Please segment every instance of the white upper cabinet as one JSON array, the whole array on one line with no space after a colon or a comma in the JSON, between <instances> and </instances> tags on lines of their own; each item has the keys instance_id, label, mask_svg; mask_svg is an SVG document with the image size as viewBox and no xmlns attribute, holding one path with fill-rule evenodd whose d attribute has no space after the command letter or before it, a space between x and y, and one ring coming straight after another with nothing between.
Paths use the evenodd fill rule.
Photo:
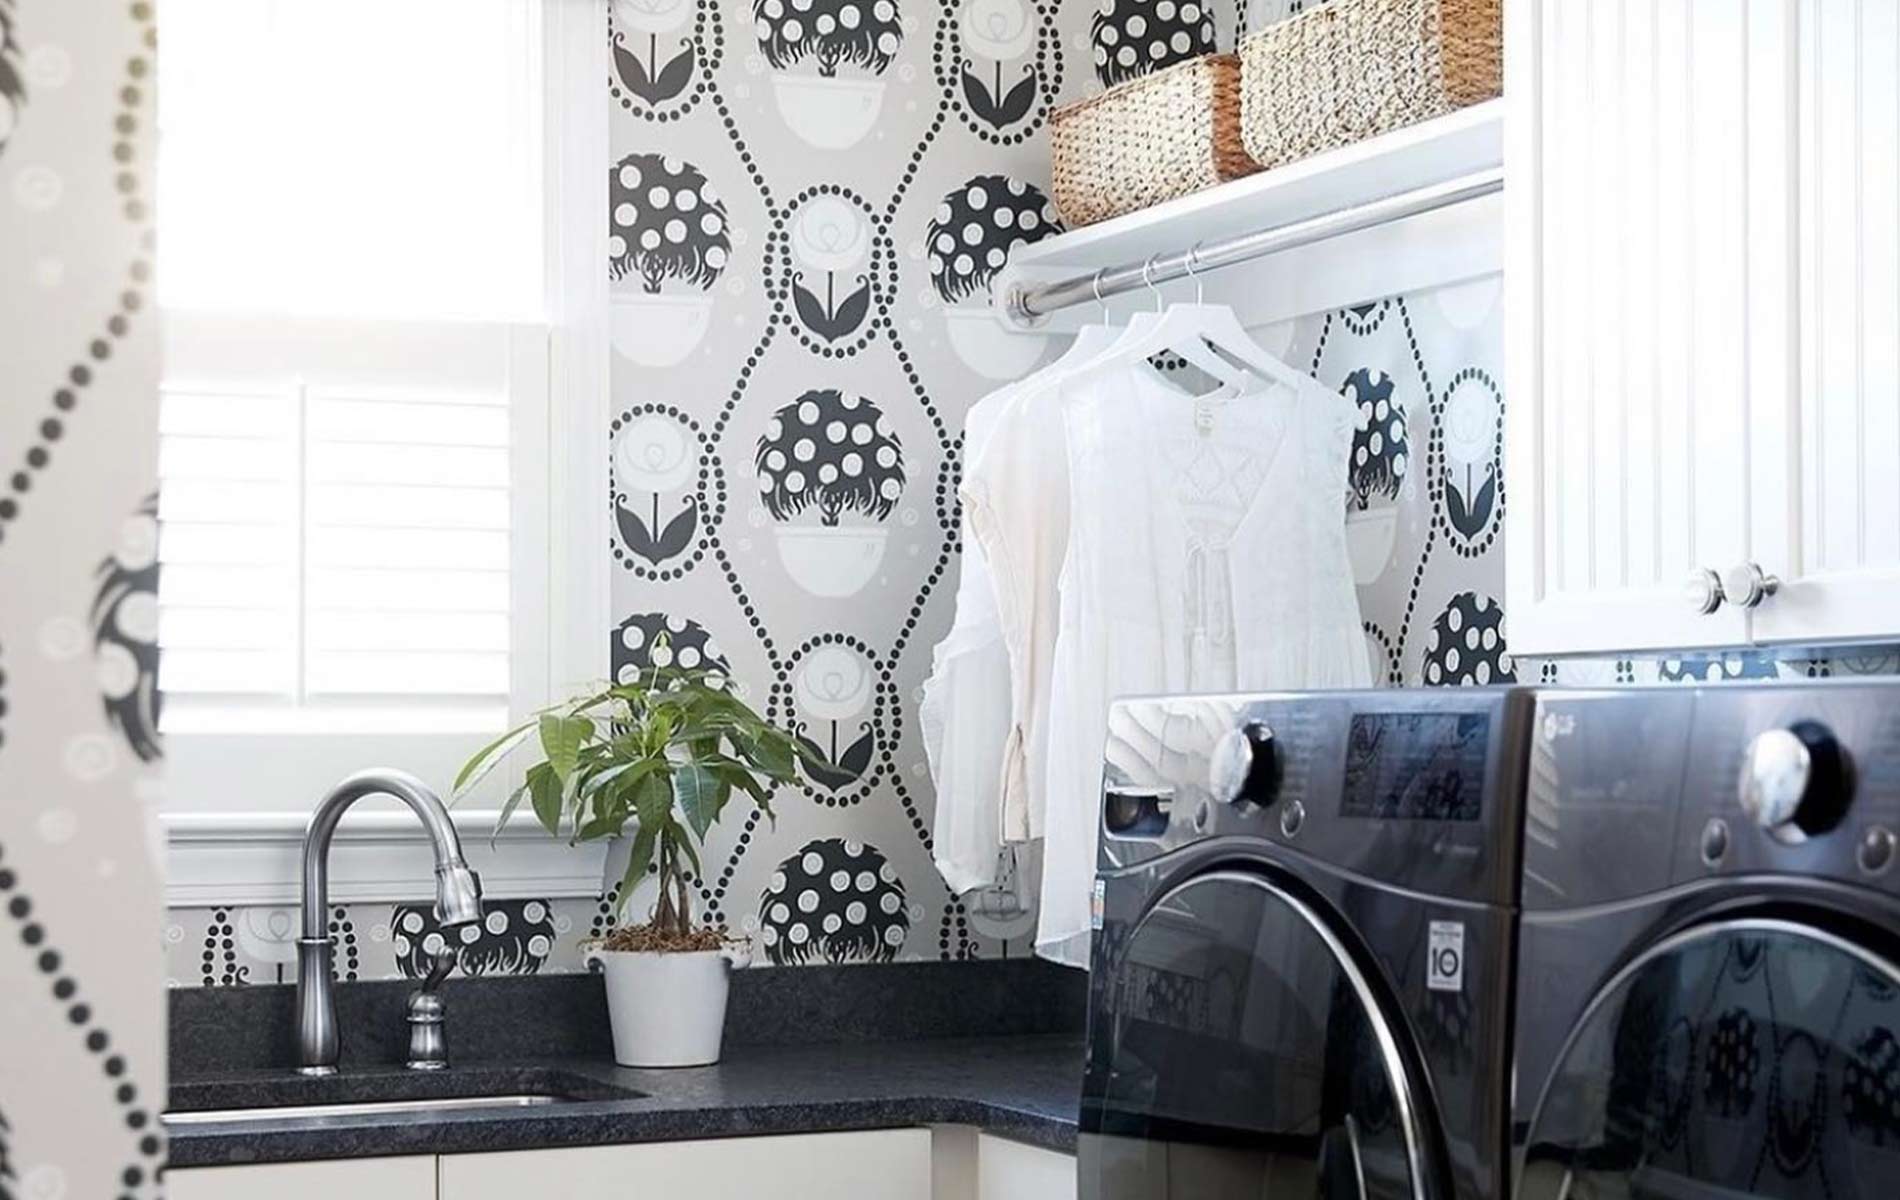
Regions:
<instances>
[{"instance_id":1,"label":"white upper cabinet","mask_svg":"<svg viewBox=\"0 0 1900 1200\"><path fill-rule=\"evenodd\" d=\"M1507 634L1516 655L1610 652L1900 635L1900 192L1896 174L1900 26L1891 0L1516 0L1507 7L1507 333L1510 379Z\"/></svg>"}]
</instances>

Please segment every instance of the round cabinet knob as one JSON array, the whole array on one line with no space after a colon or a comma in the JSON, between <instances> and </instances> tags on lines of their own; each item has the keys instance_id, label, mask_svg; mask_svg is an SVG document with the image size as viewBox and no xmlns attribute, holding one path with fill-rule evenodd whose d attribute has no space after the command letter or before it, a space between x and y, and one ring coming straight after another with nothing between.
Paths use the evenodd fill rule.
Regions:
<instances>
[{"instance_id":1,"label":"round cabinet knob","mask_svg":"<svg viewBox=\"0 0 1900 1200\"><path fill-rule=\"evenodd\" d=\"M1281 779L1280 755L1272 728L1262 722L1252 721L1225 735L1216 746L1210 768L1210 785L1216 799L1242 809L1267 806L1275 800Z\"/></svg>"},{"instance_id":2,"label":"round cabinet knob","mask_svg":"<svg viewBox=\"0 0 1900 1200\"><path fill-rule=\"evenodd\" d=\"M1744 608L1754 608L1778 592L1781 582L1777 576L1766 573L1758 563L1744 562L1731 569L1721 583L1723 595L1730 602Z\"/></svg>"},{"instance_id":3,"label":"round cabinet knob","mask_svg":"<svg viewBox=\"0 0 1900 1200\"><path fill-rule=\"evenodd\" d=\"M1683 595L1693 610L1702 615L1714 614L1720 607L1725 598L1722 579L1716 571L1706 566L1691 571L1684 582Z\"/></svg>"},{"instance_id":4,"label":"round cabinet knob","mask_svg":"<svg viewBox=\"0 0 1900 1200\"><path fill-rule=\"evenodd\" d=\"M1804 720L1784 729L1771 730L1758 735L1748 746L1739 785L1741 807L1763 829L1783 844L1796 845L1833 827L1845 811L1849 789L1845 753L1826 726Z\"/></svg>"}]
</instances>

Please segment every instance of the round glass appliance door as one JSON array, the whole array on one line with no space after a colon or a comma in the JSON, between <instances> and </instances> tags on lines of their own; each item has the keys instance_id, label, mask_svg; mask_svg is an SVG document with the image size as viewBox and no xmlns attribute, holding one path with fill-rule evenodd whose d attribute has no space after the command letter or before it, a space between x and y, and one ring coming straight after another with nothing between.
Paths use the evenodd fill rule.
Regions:
<instances>
[{"instance_id":1,"label":"round glass appliance door","mask_svg":"<svg viewBox=\"0 0 1900 1200\"><path fill-rule=\"evenodd\" d=\"M1227 870L1195 878L1166 894L1126 933L1091 1031L1091 1059L1084 1088L1079 1156L1083 1200L1204 1200L1268 1196L1290 1200L1432 1200L1444 1193L1424 1185L1427 1166L1419 1100L1386 1011L1348 949L1313 907L1260 876Z\"/></svg>"},{"instance_id":2,"label":"round glass appliance door","mask_svg":"<svg viewBox=\"0 0 1900 1200\"><path fill-rule=\"evenodd\" d=\"M1594 1000L1564 1048L1527 1131L1520 1200L1893 1200L1900 1186L1900 970L1867 949L1817 928L1778 920L1740 920L1693 928L1657 944L1622 970Z\"/></svg>"}]
</instances>

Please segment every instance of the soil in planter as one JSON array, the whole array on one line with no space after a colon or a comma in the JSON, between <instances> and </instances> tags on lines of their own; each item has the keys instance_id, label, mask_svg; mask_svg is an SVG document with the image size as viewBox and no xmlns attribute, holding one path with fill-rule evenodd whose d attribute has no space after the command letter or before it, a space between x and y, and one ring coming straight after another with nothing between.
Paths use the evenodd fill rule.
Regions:
<instances>
[{"instance_id":1,"label":"soil in planter","mask_svg":"<svg viewBox=\"0 0 1900 1200\"><path fill-rule=\"evenodd\" d=\"M723 949L732 941L724 927L704 928L687 931L663 931L649 924L612 929L596 943L600 949L610 951L676 953L715 951Z\"/></svg>"}]
</instances>

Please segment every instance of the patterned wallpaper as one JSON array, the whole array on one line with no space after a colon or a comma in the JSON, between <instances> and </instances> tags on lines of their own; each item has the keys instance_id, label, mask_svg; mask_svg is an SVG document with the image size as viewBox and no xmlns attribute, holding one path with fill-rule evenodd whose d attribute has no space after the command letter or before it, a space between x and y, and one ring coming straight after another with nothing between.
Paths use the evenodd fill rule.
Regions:
<instances>
[{"instance_id":1,"label":"patterned wallpaper","mask_svg":"<svg viewBox=\"0 0 1900 1200\"><path fill-rule=\"evenodd\" d=\"M152 756L155 524L147 504L155 479L157 342L151 302L152 6L143 0L83 5L54 0L0 0L0 373L8 392L0 410L0 851L0 1197L154 1196L163 1149L155 1115L164 1093L158 885L147 765Z\"/></svg>"},{"instance_id":2,"label":"patterned wallpaper","mask_svg":"<svg viewBox=\"0 0 1900 1200\"><path fill-rule=\"evenodd\" d=\"M1044 195L1050 105L1207 49L1300 6L1288 0L1203 6L1178 0L614 0L610 15L608 191L613 348L610 462L603 464L613 528L613 670L637 670L664 629L673 659L728 670L765 713L798 729L824 761L776 800L777 825L735 812L712 836L697 892L703 911L753 935L770 964L1026 954L1035 916L1009 887L960 903L939 882L927 845L934 803L913 713L932 647L948 628L957 561L955 496L962 415L983 393L1055 356L1058 339L1004 335L984 310L989 284L1014 247L1060 231ZM1258 332L1267 347L1355 397L1368 421L1354 448L1348 535L1375 676L1400 687L1535 680L1588 683L1896 669L1893 655L1779 662L1754 654L1662 661L1517 664L1502 639L1502 366L1498 279L1493 278L1308 317ZM174 910L167 932L173 981L217 985L287 978L294 910ZM577 941L602 928L614 897L501 904L484 928L460 931L462 968L473 973L578 969ZM412 976L444 935L418 907L357 904L332 912L342 977Z\"/></svg>"}]
</instances>

